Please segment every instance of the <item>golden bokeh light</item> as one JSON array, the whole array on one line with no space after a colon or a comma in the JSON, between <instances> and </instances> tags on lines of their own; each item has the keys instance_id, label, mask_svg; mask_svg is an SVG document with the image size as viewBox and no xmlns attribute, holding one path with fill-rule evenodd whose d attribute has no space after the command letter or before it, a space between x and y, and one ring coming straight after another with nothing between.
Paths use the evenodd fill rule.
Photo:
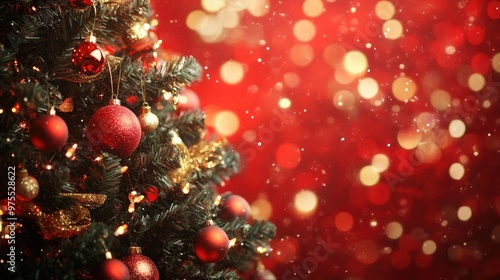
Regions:
<instances>
[{"instance_id":1,"label":"golden bokeh light","mask_svg":"<svg viewBox=\"0 0 500 280\"><path fill-rule=\"evenodd\" d=\"M385 232L387 237L394 240L398 239L402 236L403 232L403 227L400 222L394 221L389 223L388 223L385 228Z\"/></svg>"},{"instance_id":2,"label":"golden bokeh light","mask_svg":"<svg viewBox=\"0 0 500 280\"><path fill-rule=\"evenodd\" d=\"M316 27L312 22L308 20L303 19L296 22L293 27L293 33L296 39L302 42L308 42L312 40L315 37L316 33Z\"/></svg>"},{"instance_id":3,"label":"golden bokeh light","mask_svg":"<svg viewBox=\"0 0 500 280\"><path fill-rule=\"evenodd\" d=\"M340 90L334 94L333 99L334 106L339 109L345 111L347 111L353 108L356 100L354 96L350 91L346 90Z\"/></svg>"},{"instance_id":4,"label":"golden bokeh light","mask_svg":"<svg viewBox=\"0 0 500 280\"><path fill-rule=\"evenodd\" d=\"M469 220L472 216L472 211L470 207L468 206L461 206L457 211L457 217L458 217L460 221L464 221L464 222Z\"/></svg>"},{"instance_id":5,"label":"golden bokeh light","mask_svg":"<svg viewBox=\"0 0 500 280\"><path fill-rule=\"evenodd\" d=\"M342 64L345 70L350 73L353 74L361 74L365 72L367 70L368 66L368 62L367 58L365 54L359 51L349 51L349 52L345 54Z\"/></svg>"},{"instance_id":6,"label":"golden bokeh light","mask_svg":"<svg viewBox=\"0 0 500 280\"><path fill-rule=\"evenodd\" d=\"M403 34L403 27L400 21L393 19L385 21L382 27L383 33L384 34L385 38L393 40L400 38Z\"/></svg>"},{"instance_id":7,"label":"golden bokeh light","mask_svg":"<svg viewBox=\"0 0 500 280\"><path fill-rule=\"evenodd\" d=\"M361 97L366 99L370 99L374 97L375 97L379 90L379 88L378 84L376 80L372 78L364 78L360 80L358 84L358 91Z\"/></svg>"},{"instance_id":8,"label":"golden bokeh light","mask_svg":"<svg viewBox=\"0 0 500 280\"><path fill-rule=\"evenodd\" d=\"M252 0L248 2L248 4L247 9L250 14L256 17L261 17L265 15L269 12L270 5L268 0Z\"/></svg>"},{"instance_id":9,"label":"golden bokeh light","mask_svg":"<svg viewBox=\"0 0 500 280\"><path fill-rule=\"evenodd\" d=\"M471 90L477 92L483 89L486 84L486 80L485 80L484 76L478 73L475 73L471 75L468 80L468 85Z\"/></svg>"},{"instance_id":10,"label":"golden bokeh light","mask_svg":"<svg viewBox=\"0 0 500 280\"><path fill-rule=\"evenodd\" d=\"M395 98L401 101L406 102L413 98L416 93L417 89L417 85L416 84L411 78L407 77L399 77L393 81L392 86L392 92Z\"/></svg>"},{"instance_id":11,"label":"golden bokeh light","mask_svg":"<svg viewBox=\"0 0 500 280\"><path fill-rule=\"evenodd\" d=\"M309 190L303 190L298 192L295 196L294 201L294 207L297 212L303 216L308 216L314 213L316 209L318 204L318 200L317 195L313 192Z\"/></svg>"},{"instance_id":12,"label":"golden bokeh light","mask_svg":"<svg viewBox=\"0 0 500 280\"><path fill-rule=\"evenodd\" d=\"M436 117L432 114L427 112L423 112L419 114L416 119L416 124L419 129L423 131L430 130L432 130L436 125L436 121L437 123Z\"/></svg>"},{"instance_id":13,"label":"golden bokeh light","mask_svg":"<svg viewBox=\"0 0 500 280\"><path fill-rule=\"evenodd\" d=\"M302 9L305 15L311 17L316 17L320 15L324 12L324 5L322 1L320 0L305 0L302 6Z\"/></svg>"},{"instance_id":14,"label":"golden bokeh light","mask_svg":"<svg viewBox=\"0 0 500 280\"><path fill-rule=\"evenodd\" d=\"M243 80L244 76L244 68L242 64L236 61L231 60L226 62L221 66L220 70L220 74L221 78L225 83L230 84L237 84Z\"/></svg>"},{"instance_id":15,"label":"golden bokeh light","mask_svg":"<svg viewBox=\"0 0 500 280\"><path fill-rule=\"evenodd\" d=\"M422 243L422 252L427 255L430 255L434 254L437 249L437 245L435 241L431 240L427 240Z\"/></svg>"},{"instance_id":16,"label":"golden bokeh light","mask_svg":"<svg viewBox=\"0 0 500 280\"><path fill-rule=\"evenodd\" d=\"M500 53L498 53L494 55L491 60L492 67L495 71L500 73Z\"/></svg>"},{"instance_id":17,"label":"golden bokeh light","mask_svg":"<svg viewBox=\"0 0 500 280\"><path fill-rule=\"evenodd\" d=\"M370 165L367 165L362 168L359 173L359 179L361 183L365 186L372 186L378 183L380 179L380 174L377 168L374 167Z\"/></svg>"},{"instance_id":18,"label":"golden bokeh light","mask_svg":"<svg viewBox=\"0 0 500 280\"><path fill-rule=\"evenodd\" d=\"M226 6L227 4L227 0L201 0L201 4L204 10L208 12L216 12L220 10Z\"/></svg>"},{"instance_id":19,"label":"golden bokeh light","mask_svg":"<svg viewBox=\"0 0 500 280\"><path fill-rule=\"evenodd\" d=\"M218 113L217 113L214 119L215 125L215 130L221 135L225 136L229 136L235 133L239 128L240 124L238 116L233 112L231 111L222 111Z\"/></svg>"},{"instance_id":20,"label":"golden bokeh light","mask_svg":"<svg viewBox=\"0 0 500 280\"><path fill-rule=\"evenodd\" d=\"M397 140L399 145L403 148L407 150L410 150L416 148L419 143L420 143L422 139L422 135L420 131L416 128L412 127L411 128L401 129L398 131L397 136Z\"/></svg>"},{"instance_id":21,"label":"golden bokeh light","mask_svg":"<svg viewBox=\"0 0 500 280\"><path fill-rule=\"evenodd\" d=\"M296 44L291 47L289 55L290 55L290 59L292 63L298 66L305 66L309 65L314 58L314 51L312 47L308 44Z\"/></svg>"},{"instance_id":22,"label":"golden bokeh light","mask_svg":"<svg viewBox=\"0 0 500 280\"><path fill-rule=\"evenodd\" d=\"M377 169L379 173L380 172L383 172L387 170L390 165L390 160L388 156L384 154L377 154L372 157L371 165Z\"/></svg>"},{"instance_id":23,"label":"golden bokeh light","mask_svg":"<svg viewBox=\"0 0 500 280\"><path fill-rule=\"evenodd\" d=\"M259 220L268 220L271 216L273 211L272 206L272 205L268 200L263 198L260 198L251 203L251 215L254 219Z\"/></svg>"},{"instance_id":24,"label":"golden bokeh light","mask_svg":"<svg viewBox=\"0 0 500 280\"><path fill-rule=\"evenodd\" d=\"M454 138L458 138L462 137L465 133L466 129L466 125L465 124L462 120L456 119L455 119L451 121L448 128L449 132L450 135Z\"/></svg>"},{"instance_id":25,"label":"golden bokeh light","mask_svg":"<svg viewBox=\"0 0 500 280\"><path fill-rule=\"evenodd\" d=\"M449 174L451 178L455 180L459 180L462 179L465 173L465 169L463 165L460 163L456 162L451 165L449 169Z\"/></svg>"},{"instance_id":26,"label":"golden bokeh light","mask_svg":"<svg viewBox=\"0 0 500 280\"><path fill-rule=\"evenodd\" d=\"M443 111L447 109L451 106L451 98L450 94L446 91L441 89L437 89L431 93L430 98L431 105L437 110L439 111Z\"/></svg>"},{"instance_id":27,"label":"golden bokeh light","mask_svg":"<svg viewBox=\"0 0 500 280\"><path fill-rule=\"evenodd\" d=\"M384 20L388 20L392 18L394 16L395 12L395 6L389 1L379 1L375 6L375 13L379 19Z\"/></svg>"},{"instance_id":28,"label":"golden bokeh light","mask_svg":"<svg viewBox=\"0 0 500 280\"><path fill-rule=\"evenodd\" d=\"M290 108L291 104L291 100L287 98L281 98L278 103L279 107L282 109L286 109Z\"/></svg>"}]
</instances>

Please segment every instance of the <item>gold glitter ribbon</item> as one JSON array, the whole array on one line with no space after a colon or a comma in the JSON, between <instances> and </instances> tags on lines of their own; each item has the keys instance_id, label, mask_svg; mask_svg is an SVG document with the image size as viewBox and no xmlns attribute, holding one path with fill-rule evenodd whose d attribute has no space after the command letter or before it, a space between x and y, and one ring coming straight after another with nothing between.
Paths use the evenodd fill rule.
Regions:
<instances>
[{"instance_id":1,"label":"gold glitter ribbon","mask_svg":"<svg viewBox=\"0 0 500 280\"><path fill-rule=\"evenodd\" d=\"M222 139L207 141L200 141L188 149L176 132L172 131L170 133L172 137L172 144L181 151L180 167L169 174L175 183L185 183L194 171L206 171L210 169L214 169L221 165L225 164L223 158L225 153L225 149L228 144L227 139Z\"/></svg>"},{"instance_id":2,"label":"gold glitter ribbon","mask_svg":"<svg viewBox=\"0 0 500 280\"><path fill-rule=\"evenodd\" d=\"M90 227L91 221L91 217L89 208L95 208L101 206L106 199L106 195L96 194L60 194L63 196L70 197L79 202L79 205L72 205L68 208L59 210L51 213L44 213L38 205L30 201L19 205L17 212L18 215L28 217L34 219L37 224L41 229L44 239L52 240L53 239L70 237L79 234Z\"/></svg>"}]
</instances>

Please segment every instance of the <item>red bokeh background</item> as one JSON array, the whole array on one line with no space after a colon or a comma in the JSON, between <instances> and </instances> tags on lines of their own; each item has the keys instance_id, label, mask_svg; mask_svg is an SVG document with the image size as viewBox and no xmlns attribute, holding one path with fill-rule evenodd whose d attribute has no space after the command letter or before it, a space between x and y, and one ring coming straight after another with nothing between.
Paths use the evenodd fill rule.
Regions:
<instances>
[{"instance_id":1,"label":"red bokeh background","mask_svg":"<svg viewBox=\"0 0 500 280\"><path fill-rule=\"evenodd\" d=\"M269 219L278 227L278 237L273 243L273 255L263 263L279 279L498 279L500 275L500 116L499 112L500 60L500 35L497 31L500 17L500 2L476 0L461 1L425 0L392 1L394 17L403 27L402 34L393 40L386 37L386 21L376 14L376 1L338 1L333 0L281 1L270 0L264 16L255 16L245 10L238 12L240 20L236 27L226 29L219 42L205 42L196 31L187 27L186 18L194 11L203 9L201 1L175 1L155 0L153 4L159 24L154 31L163 42L162 48L171 52L194 56L204 68L203 80L190 86L206 112L209 129L218 132L214 118L221 110L235 113L239 121L236 132L227 137L243 157L244 169L221 189L244 196L253 208L270 214ZM354 51L362 52L368 61L367 69L346 83L336 76L347 53ZM372 158L378 154L390 159L388 168L382 171L373 186L367 186L361 178L363 167L373 165ZM235 61L244 67L244 78L236 84L227 84L219 71L226 61ZM393 86L398 77L410 77L418 90L407 102L399 100ZM315 28L315 35L308 41L298 40L293 28L302 20L308 20ZM358 85L363 78L374 78L379 88L374 98L360 97ZM424 148L403 148L398 137L406 130L416 131ZM438 110L431 100L436 89L446 91L450 100L445 109ZM306 15L304 5L308 2L322 2L323 12L316 16ZM310 212L300 211L300 201L312 193L317 203ZM293 48L303 47L308 63L298 66ZM467 127L463 135L453 137L453 120L458 120ZM463 168L463 175L454 179L449 169L456 162ZM248 1L213 1L236 6ZM270 203L272 210L264 210L256 201ZM342 102L352 102L352 108L344 111ZM476 89L473 77L484 84ZM280 105L282 100L289 101L290 106ZM338 95L342 89L351 94Z\"/></svg>"}]
</instances>

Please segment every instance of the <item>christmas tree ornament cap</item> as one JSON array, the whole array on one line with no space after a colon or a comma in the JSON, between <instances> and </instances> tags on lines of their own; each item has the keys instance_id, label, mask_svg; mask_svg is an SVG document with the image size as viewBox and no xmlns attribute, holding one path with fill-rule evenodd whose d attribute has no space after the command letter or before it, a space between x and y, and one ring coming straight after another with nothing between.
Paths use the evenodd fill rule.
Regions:
<instances>
[{"instance_id":1,"label":"christmas tree ornament cap","mask_svg":"<svg viewBox=\"0 0 500 280\"><path fill-rule=\"evenodd\" d=\"M129 253L132 254L142 254L142 248L137 246L131 246L129 249Z\"/></svg>"},{"instance_id":2,"label":"christmas tree ornament cap","mask_svg":"<svg viewBox=\"0 0 500 280\"><path fill-rule=\"evenodd\" d=\"M112 98L114 99L110 99L108 104L111 105L121 105L121 103L120 99L118 99Z\"/></svg>"},{"instance_id":3,"label":"christmas tree ornament cap","mask_svg":"<svg viewBox=\"0 0 500 280\"><path fill-rule=\"evenodd\" d=\"M146 102L144 102L141 108L141 114L144 114L151 113L151 106L148 106L150 105Z\"/></svg>"},{"instance_id":4,"label":"christmas tree ornament cap","mask_svg":"<svg viewBox=\"0 0 500 280\"><path fill-rule=\"evenodd\" d=\"M208 226L206 227L210 226L214 225L214 224L213 220L208 220L205 222L205 226Z\"/></svg>"},{"instance_id":5,"label":"christmas tree ornament cap","mask_svg":"<svg viewBox=\"0 0 500 280\"><path fill-rule=\"evenodd\" d=\"M85 41L92 43L94 43L94 45L97 41L97 37L95 36L91 33L85 38Z\"/></svg>"}]
</instances>

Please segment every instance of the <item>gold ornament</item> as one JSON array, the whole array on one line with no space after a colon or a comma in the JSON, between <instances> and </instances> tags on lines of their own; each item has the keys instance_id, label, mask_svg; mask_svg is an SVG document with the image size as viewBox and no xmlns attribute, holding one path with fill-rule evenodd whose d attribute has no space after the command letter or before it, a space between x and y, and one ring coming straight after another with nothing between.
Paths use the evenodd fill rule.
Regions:
<instances>
[{"instance_id":1,"label":"gold ornament","mask_svg":"<svg viewBox=\"0 0 500 280\"><path fill-rule=\"evenodd\" d=\"M159 124L159 120L157 116L151 112L151 108L148 103L145 102L141 108L141 112L139 116L138 117L142 131L146 133L154 131L157 128Z\"/></svg>"},{"instance_id":2,"label":"gold ornament","mask_svg":"<svg viewBox=\"0 0 500 280\"><path fill-rule=\"evenodd\" d=\"M187 181L187 179L191 173L193 169L192 167L188 149L180 137L175 131L171 130L169 133L171 137L172 144L181 151L180 162L180 167L170 172L170 176L174 182L179 184Z\"/></svg>"},{"instance_id":3,"label":"gold ornament","mask_svg":"<svg viewBox=\"0 0 500 280\"><path fill-rule=\"evenodd\" d=\"M223 157L225 154L225 148L228 143L224 138L219 140L205 141L201 141L194 145L189 149L190 157L193 165L196 170L204 170L213 169L220 165L225 164Z\"/></svg>"},{"instance_id":4,"label":"gold ornament","mask_svg":"<svg viewBox=\"0 0 500 280\"><path fill-rule=\"evenodd\" d=\"M44 213L38 205L30 201L24 203L18 204L17 215L24 216L34 219L41 230L44 238L50 240L58 238L67 238L79 234L85 230L88 229L91 223L91 216L88 208L95 208L100 206L104 203L106 196L101 194L60 194L67 197L71 197L82 205L71 205L68 209L63 209L50 213Z\"/></svg>"},{"instance_id":5,"label":"gold ornament","mask_svg":"<svg viewBox=\"0 0 500 280\"><path fill-rule=\"evenodd\" d=\"M20 172L20 175L17 180L16 185L16 196L19 200L24 201L29 201L33 199L38 195L39 191L39 185L37 181L34 177L29 175L27 170L23 168Z\"/></svg>"}]
</instances>

